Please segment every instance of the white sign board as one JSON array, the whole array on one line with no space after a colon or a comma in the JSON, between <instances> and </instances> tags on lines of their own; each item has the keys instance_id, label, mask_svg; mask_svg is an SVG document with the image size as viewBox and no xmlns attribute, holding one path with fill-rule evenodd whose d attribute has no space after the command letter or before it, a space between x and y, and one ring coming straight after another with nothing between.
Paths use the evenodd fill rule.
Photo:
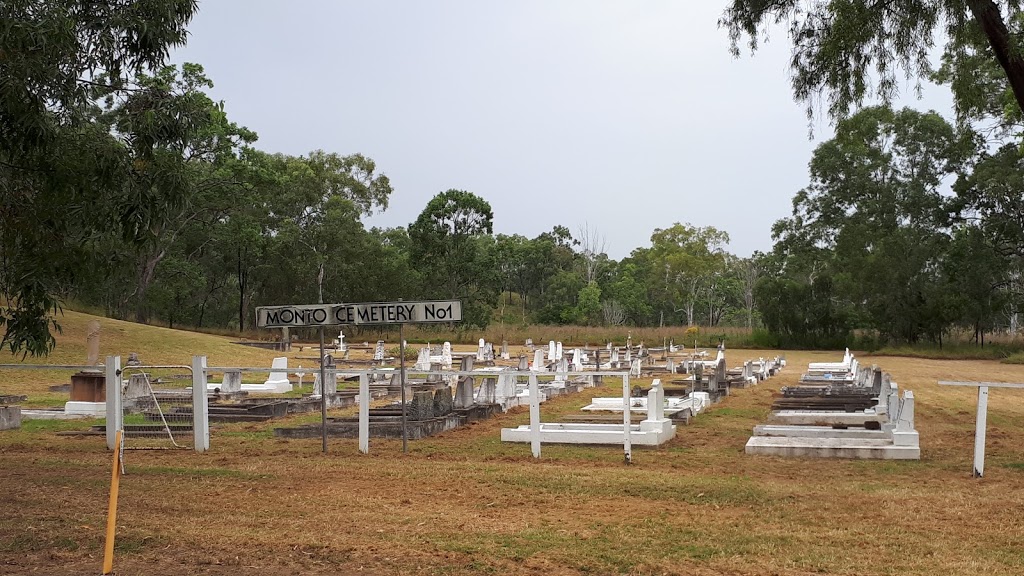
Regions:
<instances>
[{"instance_id":1,"label":"white sign board","mask_svg":"<svg viewBox=\"0 0 1024 576\"><path fill-rule=\"evenodd\" d=\"M346 304L328 304L258 307L256 313L258 327L286 327L381 324L457 322L462 320L461 300L445 301L399 302Z\"/></svg>"}]
</instances>

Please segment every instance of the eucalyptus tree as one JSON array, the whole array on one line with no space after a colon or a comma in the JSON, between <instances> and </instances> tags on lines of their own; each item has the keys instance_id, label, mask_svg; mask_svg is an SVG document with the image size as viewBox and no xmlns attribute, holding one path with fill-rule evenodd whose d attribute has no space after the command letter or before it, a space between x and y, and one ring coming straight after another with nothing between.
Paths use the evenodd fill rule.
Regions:
<instances>
[{"instance_id":1,"label":"eucalyptus tree","mask_svg":"<svg viewBox=\"0 0 1024 576\"><path fill-rule=\"evenodd\" d=\"M686 325L694 325L696 307L703 293L709 291L713 293L716 288L715 277L724 271L726 254L725 247L729 241L728 234L713 227L699 227L677 223L668 228L655 230L652 234L650 254L652 265L650 282L660 288L662 295L660 325L664 325L664 315L667 310L671 314L684 311Z\"/></svg>"},{"instance_id":2,"label":"eucalyptus tree","mask_svg":"<svg viewBox=\"0 0 1024 576\"><path fill-rule=\"evenodd\" d=\"M49 330L58 326L50 315L58 309L62 297L75 287L95 264L95 247L112 238L140 244L147 238L150 224L161 217L169 199L159 195L139 194L130 181L142 168L132 160L128 144L97 122L97 98L110 94L124 95L135 88L134 79L142 72L159 69L166 60L170 49L186 42L186 26L196 9L196 0L150 0L146 2L98 2L83 0L6 0L0 20L0 158L0 297L7 305L0 309L1 345L35 355L48 354L55 342ZM166 100L145 103L150 110L157 110Z\"/></svg>"},{"instance_id":3,"label":"eucalyptus tree","mask_svg":"<svg viewBox=\"0 0 1024 576\"><path fill-rule=\"evenodd\" d=\"M136 170L130 184L132 194L151 203L163 201L159 214L149 218L145 243L139 247L134 290L128 295L135 302L137 322L147 322L148 315L147 293L157 273L157 267L190 226L208 230L224 219L244 194L246 169L240 158L241 148L257 140L255 133L230 121L227 116L223 102L215 102L204 92L214 86L200 65L185 63L180 70L175 66L165 66L152 75L140 74L137 78L138 89L120 97L111 93L105 100L106 111L99 118L127 143Z\"/></svg>"}]
</instances>

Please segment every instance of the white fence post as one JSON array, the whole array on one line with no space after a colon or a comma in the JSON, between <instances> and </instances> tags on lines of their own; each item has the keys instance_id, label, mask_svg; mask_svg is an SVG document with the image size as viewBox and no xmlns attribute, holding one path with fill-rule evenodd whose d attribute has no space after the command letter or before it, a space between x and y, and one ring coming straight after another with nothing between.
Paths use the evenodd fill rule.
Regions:
<instances>
[{"instance_id":1,"label":"white fence post","mask_svg":"<svg viewBox=\"0 0 1024 576\"><path fill-rule=\"evenodd\" d=\"M369 406L370 402L369 381L369 376L365 373L361 373L359 377L359 412L358 416L359 422L359 451L364 454L368 454L369 450Z\"/></svg>"},{"instance_id":2,"label":"white fence post","mask_svg":"<svg viewBox=\"0 0 1024 576\"><path fill-rule=\"evenodd\" d=\"M631 464L631 419L630 390L629 375L624 373L622 377L623 387L623 409L624 413L623 422L623 437L624 459L626 464ZM648 406L648 411L652 408Z\"/></svg>"},{"instance_id":3,"label":"white fence post","mask_svg":"<svg viewBox=\"0 0 1024 576\"><path fill-rule=\"evenodd\" d=\"M106 426L105 424L107 446L109 450L117 450L116 433L123 428L123 418L121 392L121 368L119 356L107 356L105 364Z\"/></svg>"},{"instance_id":4,"label":"white fence post","mask_svg":"<svg viewBox=\"0 0 1024 576\"><path fill-rule=\"evenodd\" d=\"M978 400L976 426L974 464L973 477L982 477L984 472L985 444L987 417L987 407L989 391L987 386L978 386Z\"/></svg>"},{"instance_id":5,"label":"white fence post","mask_svg":"<svg viewBox=\"0 0 1024 576\"><path fill-rule=\"evenodd\" d=\"M193 394L192 421L194 437L194 450L201 453L208 450L210 442L208 412L207 385L207 376L206 372L207 362L207 356L192 356L192 382Z\"/></svg>"},{"instance_id":6,"label":"white fence post","mask_svg":"<svg viewBox=\"0 0 1024 576\"><path fill-rule=\"evenodd\" d=\"M536 374L530 374L529 379L530 417L530 433L532 453L534 458L540 458L541 452L541 433L540 410L540 405L538 385L538 379Z\"/></svg>"}]
</instances>

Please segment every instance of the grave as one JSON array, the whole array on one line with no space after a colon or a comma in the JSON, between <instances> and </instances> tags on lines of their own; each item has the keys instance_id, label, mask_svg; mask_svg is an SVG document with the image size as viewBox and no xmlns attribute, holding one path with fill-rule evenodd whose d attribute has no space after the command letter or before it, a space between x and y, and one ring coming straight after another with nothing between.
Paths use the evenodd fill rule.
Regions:
<instances>
[{"instance_id":1,"label":"grave","mask_svg":"<svg viewBox=\"0 0 1024 576\"><path fill-rule=\"evenodd\" d=\"M264 383L260 384L240 384L240 390L245 392L256 393L265 393L280 394L292 391L293 387L288 378L287 371L287 357L278 357L273 359L270 375Z\"/></svg>"},{"instance_id":2,"label":"grave","mask_svg":"<svg viewBox=\"0 0 1024 576\"><path fill-rule=\"evenodd\" d=\"M647 389L647 395L656 386L661 388L662 396L664 400L663 411L666 417L675 420L688 420L702 411L711 404L710 394L703 392L694 392L684 397L664 397L665 391L659 379L655 379L650 388ZM624 409L622 397L594 397L589 405L585 406L580 410L588 412L609 412L622 413ZM649 395L630 398L630 412L644 414L648 412Z\"/></svg>"},{"instance_id":3,"label":"grave","mask_svg":"<svg viewBox=\"0 0 1024 576\"><path fill-rule=\"evenodd\" d=\"M536 420L540 443L577 444L605 444L620 445L624 443L626 426L624 422L603 424L568 422L540 423L538 414ZM640 424L629 424L629 440L632 445L640 445L653 446L662 444L675 436L676 426L664 413L664 396L660 385L652 385L648 398L648 405L654 407ZM529 443L533 441L532 424L511 428L502 428L501 433L501 441L506 442ZM536 389L536 381L530 387Z\"/></svg>"},{"instance_id":4,"label":"grave","mask_svg":"<svg viewBox=\"0 0 1024 576\"><path fill-rule=\"evenodd\" d=\"M769 424L756 426L745 448L747 454L807 457L873 459L920 459L919 436L914 427L914 394L906 390L900 399L897 385L879 367L859 368L857 361L847 350L842 361L834 363L812 363L798 386L782 388L783 398L775 400Z\"/></svg>"},{"instance_id":5,"label":"grave","mask_svg":"<svg viewBox=\"0 0 1024 576\"><path fill-rule=\"evenodd\" d=\"M22 418L21 407L18 405L4 405L0 407L0 431L20 428Z\"/></svg>"},{"instance_id":6,"label":"grave","mask_svg":"<svg viewBox=\"0 0 1024 576\"><path fill-rule=\"evenodd\" d=\"M65 405L64 413L71 415L81 415L99 417L106 416L106 378L103 370L89 368L74 374L71 378L70 399ZM96 366L99 358L99 345L100 325L98 321L94 320L89 322L87 330L87 366Z\"/></svg>"}]
</instances>

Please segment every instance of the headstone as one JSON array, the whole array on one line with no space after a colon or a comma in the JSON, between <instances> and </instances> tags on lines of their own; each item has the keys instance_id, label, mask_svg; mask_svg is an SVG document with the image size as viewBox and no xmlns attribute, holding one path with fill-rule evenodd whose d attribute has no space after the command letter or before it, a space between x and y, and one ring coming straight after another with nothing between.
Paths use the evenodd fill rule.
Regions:
<instances>
[{"instance_id":1,"label":"headstone","mask_svg":"<svg viewBox=\"0 0 1024 576\"><path fill-rule=\"evenodd\" d=\"M618 347L612 349L611 353L610 362L614 368L620 361Z\"/></svg>"},{"instance_id":2,"label":"headstone","mask_svg":"<svg viewBox=\"0 0 1024 576\"><path fill-rule=\"evenodd\" d=\"M474 360L472 356L462 356L460 359L460 371L468 372L473 370L473 364Z\"/></svg>"},{"instance_id":3,"label":"headstone","mask_svg":"<svg viewBox=\"0 0 1024 576\"><path fill-rule=\"evenodd\" d=\"M87 359L86 364L89 366L96 366L99 359L99 351L100 323L96 320L91 320L87 326Z\"/></svg>"},{"instance_id":4,"label":"headstone","mask_svg":"<svg viewBox=\"0 0 1024 576\"><path fill-rule=\"evenodd\" d=\"M555 342L553 341L549 341L547 355L547 361L551 362L557 359L555 354L556 352Z\"/></svg>"},{"instance_id":5,"label":"headstone","mask_svg":"<svg viewBox=\"0 0 1024 576\"><path fill-rule=\"evenodd\" d=\"M146 398L150 396L150 389L148 375L144 373L135 373L130 375L128 384L124 394L124 399L131 399Z\"/></svg>"},{"instance_id":6,"label":"headstone","mask_svg":"<svg viewBox=\"0 0 1024 576\"><path fill-rule=\"evenodd\" d=\"M273 359L270 375L264 384L268 386L274 386L277 392L290 392L292 388L287 376L287 357L278 357Z\"/></svg>"},{"instance_id":7,"label":"headstone","mask_svg":"<svg viewBox=\"0 0 1024 576\"><path fill-rule=\"evenodd\" d=\"M539 350L535 350L535 355L533 364L532 371L537 372L541 372L546 371L546 366L545 364L543 351L538 349Z\"/></svg>"},{"instance_id":8,"label":"headstone","mask_svg":"<svg viewBox=\"0 0 1024 576\"><path fill-rule=\"evenodd\" d=\"M565 381L565 373L569 371L567 358L563 357L558 361L556 369L556 380L561 381Z\"/></svg>"},{"instance_id":9,"label":"headstone","mask_svg":"<svg viewBox=\"0 0 1024 576\"><path fill-rule=\"evenodd\" d=\"M606 349L609 351L611 351L613 346L611 342L608 342L606 346Z\"/></svg>"},{"instance_id":10,"label":"headstone","mask_svg":"<svg viewBox=\"0 0 1024 576\"><path fill-rule=\"evenodd\" d=\"M486 352L485 347L485 340L481 337L478 342L478 349L476 355L476 359L479 363L485 361L485 356Z\"/></svg>"},{"instance_id":11,"label":"headstone","mask_svg":"<svg viewBox=\"0 0 1024 576\"><path fill-rule=\"evenodd\" d=\"M0 406L0 430L17 429L21 427L21 422L22 418L21 411L21 407L17 405L11 406Z\"/></svg>"},{"instance_id":12,"label":"headstone","mask_svg":"<svg viewBox=\"0 0 1024 576\"><path fill-rule=\"evenodd\" d=\"M442 368L447 369L451 369L453 360L452 357L452 348L450 342L446 341L443 345L442 349L441 360L441 364Z\"/></svg>"},{"instance_id":13,"label":"headstone","mask_svg":"<svg viewBox=\"0 0 1024 576\"><path fill-rule=\"evenodd\" d=\"M419 351L417 360L414 366L414 370L423 370L425 371L430 370L430 352L428 348L421 348Z\"/></svg>"},{"instance_id":14,"label":"headstone","mask_svg":"<svg viewBox=\"0 0 1024 576\"><path fill-rule=\"evenodd\" d=\"M434 416L434 405L433 394L427 390L422 391L414 391L411 400L407 406L406 412L408 420L417 421L431 420Z\"/></svg>"},{"instance_id":15,"label":"headstone","mask_svg":"<svg viewBox=\"0 0 1024 576\"><path fill-rule=\"evenodd\" d=\"M321 388L320 375L319 369L315 375L313 395L318 396L325 394L329 396L337 393L337 375L335 371L335 364L331 355L327 355L324 362L326 386Z\"/></svg>"},{"instance_id":16,"label":"headstone","mask_svg":"<svg viewBox=\"0 0 1024 576\"><path fill-rule=\"evenodd\" d=\"M338 337L336 341L336 349L340 352L347 352L347 346L344 341L344 334L340 330Z\"/></svg>"},{"instance_id":17,"label":"headstone","mask_svg":"<svg viewBox=\"0 0 1024 576\"><path fill-rule=\"evenodd\" d=\"M668 358L667 361L666 367L667 371L671 374L675 373L675 364L672 358Z\"/></svg>"},{"instance_id":18,"label":"headstone","mask_svg":"<svg viewBox=\"0 0 1024 576\"><path fill-rule=\"evenodd\" d=\"M385 344L383 340L378 340L376 344L373 361L378 362L382 362L385 357Z\"/></svg>"},{"instance_id":19,"label":"headstone","mask_svg":"<svg viewBox=\"0 0 1024 576\"><path fill-rule=\"evenodd\" d=\"M442 375L438 372L443 369L441 363L431 363L430 367L430 371L427 375L426 382L432 384L437 383L442 381Z\"/></svg>"},{"instance_id":20,"label":"headstone","mask_svg":"<svg viewBox=\"0 0 1024 576\"><path fill-rule=\"evenodd\" d=\"M562 342L558 341L555 346L555 359L560 361L563 357L563 349Z\"/></svg>"},{"instance_id":21,"label":"headstone","mask_svg":"<svg viewBox=\"0 0 1024 576\"><path fill-rule=\"evenodd\" d=\"M508 345L508 340L503 340L501 347L501 356L502 360L510 360L510 355Z\"/></svg>"},{"instance_id":22,"label":"headstone","mask_svg":"<svg viewBox=\"0 0 1024 576\"><path fill-rule=\"evenodd\" d=\"M235 393L241 391L242 377L242 372L239 370L228 370L224 372L222 382L220 386L220 393Z\"/></svg>"},{"instance_id":23,"label":"headstone","mask_svg":"<svg viewBox=\"0 0 1024 576\"><path fill-rule=\"evenodd\" d=\"M126 365L130 367L133 366L140 366L141 362L137 353L135 352L130 352L128 358Z\"/></svg>"},{"instance_id":24,"label":"headstone","mask_svg":"<svg viewBox=\"0 0 1024 576\"><path fill-rule=\"evenodd\" d=\"M475 398L475 403L480 405L493 404L497 402L496 398L497 384L498 377L493 376L486 376L483 380Z\"/></svg>"},{"instance_id":25,"label":"headstone","mask_svg":"<svg viewBox=\"0 0 1024 576\"><path fill-rule=\"evenodd\" d=\"M528 359L526 355L520 355L519 358L518 370L525 371L529 370Z\"/></svg>"},{"instance_id":26,"label":"headstone","mask_svg":"<svg viewBox=\"0 0 1024 576\"><path fill-rule=\"evenodd\" d=\"M433 416L436 417L445 416L451 413L454 407L452 392L451 388L446 386L435 390L433 398Z\"/></svg>"},{"instance_id":27,"label":"headstone","mask_svg":"<svg viewBox=\"0 0 1024 576\"><path fill-rule=\"evenodd\" d=\"M631 362L630 369L630 375L634 377L639 377L641 374L640 363L640 359L636 359Z\"/></svg>"},{"instance_id":28,"label":"headstone","mask_svg":"<svg viewBox=\"0 0 1024 576\"><path fill-rule=\"evenodd\" d=\"M664 420L664 392L659 379L655 379L652 383L651 387L648 393L647 411L647 420Z\"/></svg>"},{"instance_id":29,"label":"headstone","mask_svg":"<svg viewBox=\"0 0 1024 576\"><path fill-rule=\"evenodd\" d=\"M583 371L583 364L582 351L578 348L574 350L573 354L572 367L573 371Z\"/></svg>"},{"instance_id":30,"label":"headstone","mask_svg":"<svg viewBox=\"0 0 1024 576\"><path fill-rule=\"evenodd\" d=\"M485 351L484 360L493 362L495 358L493 344L488 342L485 346Z\"/></svg>"},{"instance_id":31,"label":"headstone","mask_svg":"<svg viewBox=\"0 0 1024 576\"><path fill-rule=\"evenodd\" d=\"M454 408L470 408L474 403L474 378L467 376L459 378L454 403Z\"/></svg>"},{"instance_id":32,"label":"headstone","mask_svg":"<svg viewBox=\"0 0 1024 576\"><path fill-rule=\"evenodd\" d=\"M495 401L505 406L508 401L516 396L516 379L514 374L504 372L499 374L495 394Z\"/></svg>"},{"instance_id":33,"label":"headstone","mask_svg":"<svg viewBox=\"0 0 1024 576\"><path fill-rule=\"evenodd\" d=\"M525 342L525 345L529 352L533 352L535 347L532 338L527 338Z\"/></svg>"}]
</instances>

